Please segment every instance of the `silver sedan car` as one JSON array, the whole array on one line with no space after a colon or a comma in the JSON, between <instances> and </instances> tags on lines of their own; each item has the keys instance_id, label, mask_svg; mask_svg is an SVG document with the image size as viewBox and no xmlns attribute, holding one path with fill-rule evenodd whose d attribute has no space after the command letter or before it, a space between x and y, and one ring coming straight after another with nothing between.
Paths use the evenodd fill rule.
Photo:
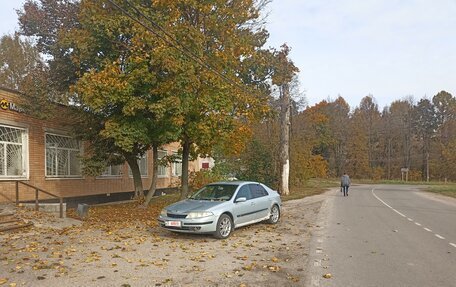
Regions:
<instances>
[{"instance_id":1,"label":"silver sedan car","mask_svg":"<svg viewBox=\"0 0 456 287\"><path fill-rule=\"evenodd\" d=\"M281 213L281 199L279 194L265 185L257 182L237 181L233 182L218 182L207 185L187 199L168 206L162 210L158 219L160 226L172 231L188 233L212 233L216 238L223 239L228 238L234 229L243 226L263 221L273 224L278 223Z\"/></svg>"}]
</instances>

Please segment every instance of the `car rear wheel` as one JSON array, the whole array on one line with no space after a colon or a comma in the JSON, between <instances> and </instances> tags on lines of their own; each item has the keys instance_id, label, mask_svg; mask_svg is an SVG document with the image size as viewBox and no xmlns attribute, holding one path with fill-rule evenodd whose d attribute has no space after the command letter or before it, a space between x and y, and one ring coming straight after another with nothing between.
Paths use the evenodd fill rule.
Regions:
<instances>
[{"instance_id":1,"label":"car rear wheel","mask_svg":"<svg viewBox=\"0 0 456 287\"><path fill-rule=\"evenodd\" d=\"M233 223L231 217L226 214L222 214L219 218L217 224L216 231L214 235L216 238L221 239L225 239L229 237L233 229Z\"/></svg>"},{"instance_id":2,"label":"car rear wheel","mask_svg":"<svg viewBox=\"0 0 456 287\"><path fill-rule=\"evenodd\" d=\"M276 224L279 220L280 216L280 210L278 206L277 205L273 205L271 209L270 216L268 220L268 223L272 224Z\"/></svg>"}]
</instances>

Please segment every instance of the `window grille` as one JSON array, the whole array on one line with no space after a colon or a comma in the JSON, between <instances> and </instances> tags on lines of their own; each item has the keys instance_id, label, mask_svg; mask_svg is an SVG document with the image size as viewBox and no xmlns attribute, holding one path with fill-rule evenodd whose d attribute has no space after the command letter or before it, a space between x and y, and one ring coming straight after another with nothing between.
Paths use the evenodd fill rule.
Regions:
<instances>
[{"instance_id":1,"label":"window grille","mask_svg":"<svg viewBox=\"0 0 456 287\"><path fill-rule=\"evenodd\" d=\"M81 153L80 145L78 141L70 137L51 134L46 134L46 177L77 177L81 176L81 163L79 157Z\"/></svg>"},{"instance_id":2,"label":"window grille","mask_svg":"<svg viewBox=\"0 0 456 287\"><path fill-rule=\"evenodd\" d=\"M0 126L0 177L24 177L27 175L26 164L26 150L27 132L23 129L5 126Z\"/></svg>"}]
</instances>

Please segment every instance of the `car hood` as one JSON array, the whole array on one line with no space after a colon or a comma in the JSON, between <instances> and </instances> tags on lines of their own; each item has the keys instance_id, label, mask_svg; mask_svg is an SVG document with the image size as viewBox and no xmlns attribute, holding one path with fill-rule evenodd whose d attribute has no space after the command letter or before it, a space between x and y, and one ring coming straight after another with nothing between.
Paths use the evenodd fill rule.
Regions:
<instances>
[{"instance_id":1,"label":"car hood","mask_svg":"<svg viewBox=\"0 0 456 287\"><path fill-rule=\"evenodd\" d=\"M186 214L192 211L207 211L213 208L214 207L224 203L225 202L217 201L212 201L194 200L188 199L173 204L167 207L166 208L167 211L173 213Z\"/></svg>"}]
</instances>

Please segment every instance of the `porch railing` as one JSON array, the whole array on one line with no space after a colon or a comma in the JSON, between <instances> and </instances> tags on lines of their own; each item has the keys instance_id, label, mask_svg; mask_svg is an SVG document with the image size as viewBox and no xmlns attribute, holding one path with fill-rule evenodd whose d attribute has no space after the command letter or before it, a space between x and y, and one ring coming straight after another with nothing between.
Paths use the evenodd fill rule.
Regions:
<instances>
[{"instance_id":1,"label":"porch railing","mask_svg":"<svg viewBox=\"0 0 456 287\"><path fill-rule=\"evenodd\" d=\"M21 184L31 188L35 190L35 200L34 198L35 204L35 210L38 211L39 209L39 194L40 192L47 195L51 197L59 200L59 212L60 218L63 218L63 197L58 196L49 192L32 185L21 181L15 181L16 202L16 205L19 205L19 184Z\"/></svg>"}]
</instances>

